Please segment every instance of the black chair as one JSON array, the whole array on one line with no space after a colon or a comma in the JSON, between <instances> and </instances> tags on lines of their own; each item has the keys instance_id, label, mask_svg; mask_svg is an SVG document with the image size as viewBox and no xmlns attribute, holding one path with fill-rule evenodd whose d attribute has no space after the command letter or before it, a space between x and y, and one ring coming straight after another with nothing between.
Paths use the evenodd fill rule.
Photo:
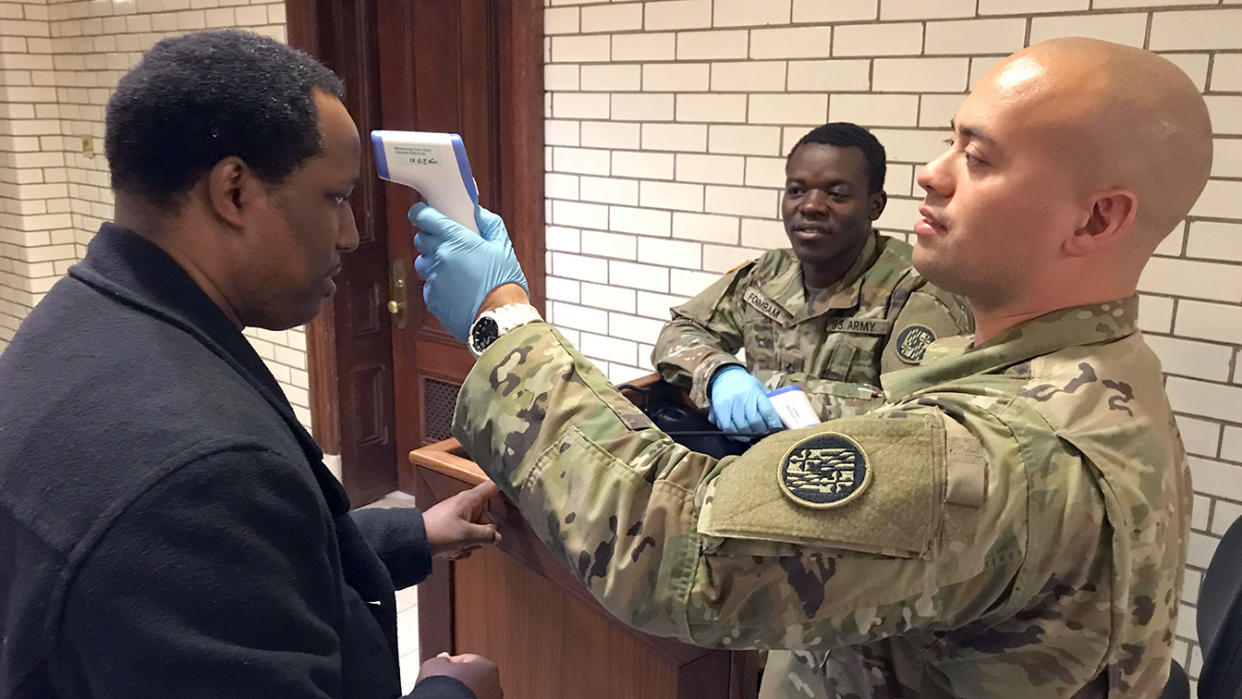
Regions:
<instances>
[{"instance_id":1,"label":"black chair","mask_svg":"<svg viewBox=\"0 0 1242 699\"><path fill-rule=\"evenodd\" d=\"M1197 608L1197 629L1203 656L1203 663L1198 682L1199 699L1242 699L1242 518L1238 518L1230 527L1220 541L1201 583Z\"/></svg>"},{"instance_id":2,"label":"black chair","mask_svg":"<svg viewBox=\"0 0 1242 699\"><path fill-rule=\"evenodd\" d=\"M1191 699L1188 676L1180 664L1174 659L1171 663L1170 674L1165 687L1160 695L1159 699Z\"/></svg>"}]
</instances>

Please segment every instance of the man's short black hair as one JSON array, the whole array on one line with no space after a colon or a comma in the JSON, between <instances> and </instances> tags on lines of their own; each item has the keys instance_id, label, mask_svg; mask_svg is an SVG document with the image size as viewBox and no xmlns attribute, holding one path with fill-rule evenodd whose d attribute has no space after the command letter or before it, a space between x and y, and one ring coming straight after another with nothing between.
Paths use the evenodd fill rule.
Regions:
<instances>
[{"instance_id":1,"label":"man's short black hair","mask_svg":"<svg viewBox=\"0 0 1242 699\"><path fill-rule=\"evenodd\" d=\"M865 128L849 122L831 122L815 128L803 136L790 151L787 158L792 156L800 146L810 143L822 144L838 147L858 147L866 157L870 194L883 191L886 173L886 152L881 143Z\"/></svg>"},{"instance_id":2,"label":"man's short black hair","mask_svg":"<svg viewBox=\"0 0 1242 699\"><path fill-rule=\"evenodd\" d=\"M105 148L110 167L112 186L116 191L134 194L162 208L175 207L180 196L225 156L238 156L266 182L278 184L306 159L323 151L314 94L315 88L343 100L344 86L335 74L312 57L268 37L236 30L211 30L166 39L155 45L119 83L107 106Z\"/></svg>"}]
</instances>

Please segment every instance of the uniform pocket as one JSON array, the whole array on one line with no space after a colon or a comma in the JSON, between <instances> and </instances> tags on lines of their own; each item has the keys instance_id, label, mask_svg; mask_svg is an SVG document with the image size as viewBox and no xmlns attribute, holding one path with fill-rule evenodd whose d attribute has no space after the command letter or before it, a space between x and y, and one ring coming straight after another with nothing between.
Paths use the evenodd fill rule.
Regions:
<instances>
[{"instance_id":1,"label":"uniform pocket","mask_svg":"<svg viewBox=\"0 0 1242 699\"><path fill-rule=\"evenodd\" d=\"M873 335L837 333L835 345L827 356L826 372L820 375L834 380L873 385L879 385L879 367L880 337Z\"/></svg>"},{"instance_id":2,"label":"uniform pocket","mask_svg":"<svg viewBox=\"0 0 1242 699\"><path fill-rule=\"evenodd\" d=\"M776 349L776 328L773 321L757 313L752 313L750 317L745 320L743 328L743 345L749 366L766 366L775 361Z\"/></svg>"}]
</instances>

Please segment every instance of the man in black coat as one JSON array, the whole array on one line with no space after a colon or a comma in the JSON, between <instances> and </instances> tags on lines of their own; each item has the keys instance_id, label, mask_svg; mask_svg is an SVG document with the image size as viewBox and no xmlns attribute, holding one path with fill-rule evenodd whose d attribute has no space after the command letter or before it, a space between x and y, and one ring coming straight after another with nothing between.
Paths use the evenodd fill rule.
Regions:
<instances>
[{"instance_id":1,"label":"man in black coat","mask_svg":"<svg viewBox=\"0 0 1242 699\"><path fill-rule=\"evenodd\" d=\"M420 513L413 509L348 511L347 498L268 370L240 332L246 325L281 330L308 322L335 289L332 279L359 238L348 199L360 175L360 142L337 76L311 58L270 39L235 31L212 31L162 41L122 80L108 105L106 145L116 202L115 223L104 224L84 257L29 315L0 361L0 696L393 697L399 695L394 589L415 584L428 574L432 555L459 556L498 539L494 525L483 522L490 483ZM500 697L498 673L487 659L469 655L434 658L423 665L414 697Z\"/></svg>"}]
</instances>

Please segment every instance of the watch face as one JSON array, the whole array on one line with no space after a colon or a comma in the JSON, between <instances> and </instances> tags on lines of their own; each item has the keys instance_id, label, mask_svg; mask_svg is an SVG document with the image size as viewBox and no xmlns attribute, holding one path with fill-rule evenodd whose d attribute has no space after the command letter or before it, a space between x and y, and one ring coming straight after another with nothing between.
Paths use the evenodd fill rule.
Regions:
<instances>
[{"instance_id":1,"label":"watch face","mask_svg":"<svg viewBox=\"0 0 1242 699\"><path fill-rule=\"evenodd\" d=\"M477 352L481 352L491 345L499 336L497 323L491 316L484 316L476 321L471 330L471 343Z\"/></svg>"}]
</instances>

